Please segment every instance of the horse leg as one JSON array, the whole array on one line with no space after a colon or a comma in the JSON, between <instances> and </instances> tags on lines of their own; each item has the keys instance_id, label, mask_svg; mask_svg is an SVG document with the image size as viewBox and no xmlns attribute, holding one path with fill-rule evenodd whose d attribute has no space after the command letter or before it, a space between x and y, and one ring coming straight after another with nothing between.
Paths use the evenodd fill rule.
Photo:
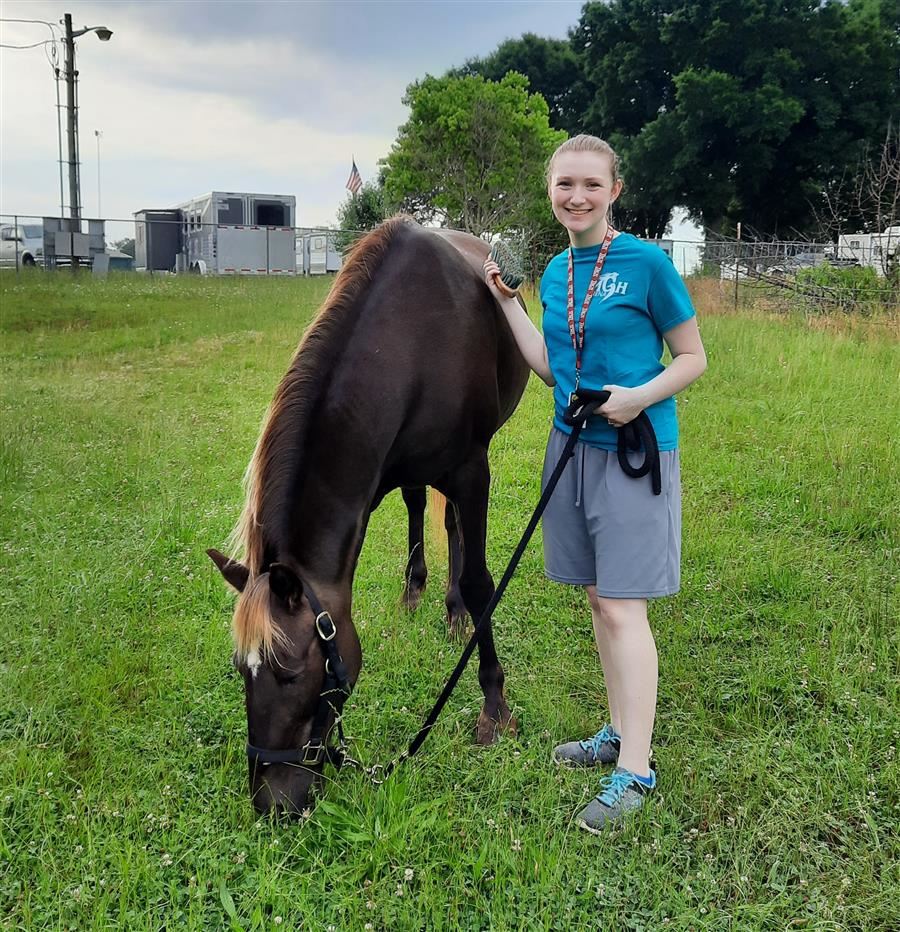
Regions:
<instances>
[{"instance_id":1,"label":"horse leg","mask_svg":"<svg viewBox=\"0 0 900 932\"><path fill-rule=\"evenodd\" d=\"M461 640L465 633L467 617L466 606L460 588L460 577L464 563L463 549L456 506L448 501L445 511L445 526L448 542L449 577L445 601L449 636L453 640Z\"/></svg>"},{"instance_id":2,"label":"horse leg","mask_svg":"<svg viewBox=\"0 0 900 932\"><path fill-rule=\"evenodd\" d=\"M453 491L447 496L456 504L464 554L464 560L459 582L463 600L474 621L480 619L494 592L494 584L486 564L485 552L488 497L490 476L486 448L473 457L452 479ZM479 666L478 677L485 699L476 727L476 742L485 745L494 743L500 730L516 731L517 723L511 714L504 695L504 673L496 653L491 624L488 620L478 630Z\"/></svg>"},{"instance_id":3,"label":"horse leg","mask_svg":"<svg viewBox=\"0 0 900 932\"><path fill-rule=\"evenodd\" d=\"M426 584L427 572L424 554L424 517L426 501L426 491L424 487L410 488L403 487L401 492L408 511L408 559L405 572L405 583L402 598L403 603L409 611L414 611L418 605Z\"/></svg>"}]
</instances>

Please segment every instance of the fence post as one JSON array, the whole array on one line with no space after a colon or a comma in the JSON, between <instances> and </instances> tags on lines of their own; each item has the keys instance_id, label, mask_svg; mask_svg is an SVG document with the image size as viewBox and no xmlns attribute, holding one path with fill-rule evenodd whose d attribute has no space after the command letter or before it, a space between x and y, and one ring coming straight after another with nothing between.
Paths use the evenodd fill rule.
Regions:
<instances>
[{"instance_id":1,"label":"fence post","mask_svg":"<svg viewBox=\"0 0 900 932\"><path fill-rule=\"evenodd\" d=\"M16 277L19 278L20 269L19 256L18 225L18 216L14 215L13 235L14 237L15 261Z\"/></svg>"},{"instance_id":2,"label":"fence post","mask_svg":"<svg viewBox=\"0 0 900 932\"><path fill-rule=\"evenodd\" d=\"M737 222L737 235L735 251L735 275L734 298L734 309L736 313L738 309L739 287L740 261L741 243L741 223Z\"/></svg>"}]
</instances>

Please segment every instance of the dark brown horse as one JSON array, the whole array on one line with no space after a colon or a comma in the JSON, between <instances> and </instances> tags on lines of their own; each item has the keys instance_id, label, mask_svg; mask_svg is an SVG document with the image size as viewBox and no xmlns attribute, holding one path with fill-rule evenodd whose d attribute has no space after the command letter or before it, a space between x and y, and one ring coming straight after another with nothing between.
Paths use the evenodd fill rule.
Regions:
<instances>
[{"instance_id":1,"label":"dark brown horse","mask_svg":"<svg viewBox=\"0 0 900 932\"><path fill-rule=\"evenodd\" d=\"M398 217L364 237L352 250L325 303L305 335L275 395L248 471L246 504L238 532L244 551L243 564L209 551L227 581L240 592L233 623L237 666L244 677L249 743L257 748L294 749L309 743L326 669L310 600L316 596L334 620L337 645L353 684L361 669L361 648L351 617L352 582L370 514L388 492L401 487L410 512L410 557L405 598L414 605L424 584L425 568L420 545L425 486L432 486L448 498L447 525L459 572L459 590L468 612L477 619L493 594L493 582L485 561L489 440L518 404L529 374L504 318L483 282L481 265L488 250L484 242L467 234L427 230ZM275 762L261 768L251 757L250 787L257 811L301 811L321 767ZM478 743L491 743L499 728L515 728L503 692L504 678L489 625L479 634L479 680L486 700L475 730Z\"/></svg>"}]
</instances>

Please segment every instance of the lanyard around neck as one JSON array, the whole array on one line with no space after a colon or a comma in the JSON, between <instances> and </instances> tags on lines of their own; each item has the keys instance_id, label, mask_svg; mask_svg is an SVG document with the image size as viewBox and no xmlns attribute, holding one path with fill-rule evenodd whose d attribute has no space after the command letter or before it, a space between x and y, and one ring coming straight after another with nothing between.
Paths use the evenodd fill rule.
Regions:
<instances>
[{"instance_id":1,"label":"lanyard around neck","mask_svg":"<svg viewBox=\"0 0 900 932\"><path fill-rule=\"evenodd\" d=\"M585 340L585 327L587 314L615 231L609 223L608 228L602 243L583 304L577 328L575 324L574 311L574 268L573 249L570 245L568 257L568 279L567 312L568 325L573 347L575 351L575 389L579 386L583 347Z\"/></svg>"}]
</instances>

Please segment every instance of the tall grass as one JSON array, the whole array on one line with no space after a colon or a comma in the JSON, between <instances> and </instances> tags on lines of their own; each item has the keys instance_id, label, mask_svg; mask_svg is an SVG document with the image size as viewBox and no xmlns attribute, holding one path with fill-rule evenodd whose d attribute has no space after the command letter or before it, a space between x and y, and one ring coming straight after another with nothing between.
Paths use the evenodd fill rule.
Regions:
<instances>
[{"instance_id":1,"label":"tall grass","mask_svg":"<svg viewBox=\"0 0 900 932\"><path fill-rule=\"evenodd\" d=\"M230 598L203 550L223 543L240 510L241 480L267 403L328 283L318 280L32 277L0 276L2 602L0 676L0 919L10 929L774 929L892 929L898 926L898 459L897 344L886 331L810 328L803 316L721 313L701 294L701 326L710 357L710 371L681 400L685 538L682 593L651 606L662 664L655 744L661 791L634 820L600 839L577 831L571 817L597 789L597 773L560 771L548 764L553 743L595 731L602 719L602 686L583 595L544 580L538 544L532 544L496 616L497 641L521 735L480 750L471 741L481 693L469 670L423 751L379 788L358 771L331 773L324 799L306 821L288 825L255 820L247 795L242 688L230 665ZM357 573L354 608L366 662L346 719L358 758L383 762L404 747L437 694L460 649L444 633L440 564L418 611L410 617L399 608L406 540L403 504L395 494L374 514ZM550 415L550 395L533 380L517 413L493 443L488 563L498 578L538 496L539 468Z\"/></svg>"}]
</instances>

